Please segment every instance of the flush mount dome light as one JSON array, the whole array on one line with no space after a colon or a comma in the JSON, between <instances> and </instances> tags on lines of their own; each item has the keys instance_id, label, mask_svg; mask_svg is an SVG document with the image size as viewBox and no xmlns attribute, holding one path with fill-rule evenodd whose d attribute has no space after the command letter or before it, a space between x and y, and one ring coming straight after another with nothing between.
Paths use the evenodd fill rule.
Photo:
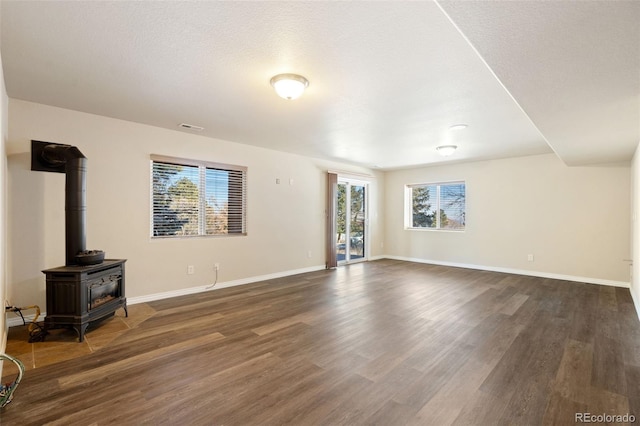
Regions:
<instances>
[{"instance_id":1,"label":"flush mount dome light","mask_svg":"<svg viewBox=\"0 0 640 426\"><path fill-rule=\"evenodd\" d=\"M450 125L449 130L454 131L466 129L469 126L466 124L461 123L459 124Z\"/></svg>"},{"instance_id":2,"label":"flush mount dome light","mask_svg":"<svg viewBox=\"0 0 640 426\"><path fill-rule=\"evenodd\" d=\"M457 147L456 145L444 145L436 148L436 149L440 155L445 157L451 155L456 151Z\"/></svg>"},{"instance_id":3,"label":"flush mount dome light","mask_svg":"<svg viewBox=\"0 0 640 426\"><path fill-rule=\"evenodd\" d=\"M270 79L270 83L274 88L277 94L284 99L292 100L300 97L309 84L309 82L305 77L295 74L279 74Z\"/></svg>"}]
</instances>

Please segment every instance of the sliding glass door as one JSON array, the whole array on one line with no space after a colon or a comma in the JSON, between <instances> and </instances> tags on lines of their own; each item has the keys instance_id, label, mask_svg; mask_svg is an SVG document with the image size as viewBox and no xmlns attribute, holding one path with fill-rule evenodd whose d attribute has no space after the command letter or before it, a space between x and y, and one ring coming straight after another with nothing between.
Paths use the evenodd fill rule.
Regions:
<instances>
[{"instance_id":1,"label":"sliding glass door","mask_svg":"<svg viewBox=\"0 0 640 426\"><path fill-rule=\"evenodd\" d=\"M365 260L368 255L367 250L367 184L350 181L343 179L339 179L338 184L336 210L336 228L337 232L336 245L337 258L338 264L348 263Z\"/></svg>"}]
</instances>

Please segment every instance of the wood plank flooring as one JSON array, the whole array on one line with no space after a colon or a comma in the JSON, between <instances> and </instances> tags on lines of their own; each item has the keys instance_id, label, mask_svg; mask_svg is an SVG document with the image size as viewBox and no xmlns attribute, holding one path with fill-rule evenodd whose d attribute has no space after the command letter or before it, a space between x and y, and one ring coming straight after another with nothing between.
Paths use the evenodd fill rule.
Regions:
<instances>
[{"instance_id":1,"label":"wood plank flooring","mask_svg":"<svg viewBox=\"0 0 640 426\"><path fill-rule=\"evenodd\" d=\"M286 425L412 425L575 424L575 413L622 415L630 413L640 417L640 324L627 289L389 260L383 260L148 303L144 319L135 320L104 341L100 349L29 370L10 404L0 412L1 425ZM61 350L73 351L78 344L68 340Z\"/></svg>"}]
</instances>

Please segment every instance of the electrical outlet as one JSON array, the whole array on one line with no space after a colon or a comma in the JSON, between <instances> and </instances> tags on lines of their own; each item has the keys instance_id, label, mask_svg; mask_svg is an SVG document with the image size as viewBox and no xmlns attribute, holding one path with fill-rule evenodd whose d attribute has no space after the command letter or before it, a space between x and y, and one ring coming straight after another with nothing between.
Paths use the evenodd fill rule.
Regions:
<instances>
[{"instance_id":1,"label":"electrical outlet","mask_svg":"<svg viewBox=\"0 0 640 426\"><path fill-rule=\"evenodd\" d=\"M194 265L188 265L187 270L187 274L191 275L195 273L195 269Z\"/></svg>"},{"instance_id":2,"label":"electrical outlet","mask_svg":"<svg viewBox=\"0 0 640 426\"><path fill-rule=\"evenodd\" d=\"M312 258L312 252L313 251L309 250L307 256L309 257L307 258Z\"/></svg>"},{"instance_id":3,"label":"electrical outlet","mask_svg":"<svg viewBox=\"0 0 640 426\"><path fill-rule=\"evenodd\" d=\"M534 255L532 254L528 254L527 259L529 262L533 262L534 260Z\"/></svg>"},{"instance_id":4,"label":"electrical outlet","mask_svg":"<svg viewBox=\"0 0 640 426\"><path fill-rule=\"evenodd\" d=\"M215 263L214 266L214 270L217 271L220 269L220 265L219 263Z\"/></svg>"}]
</instances>

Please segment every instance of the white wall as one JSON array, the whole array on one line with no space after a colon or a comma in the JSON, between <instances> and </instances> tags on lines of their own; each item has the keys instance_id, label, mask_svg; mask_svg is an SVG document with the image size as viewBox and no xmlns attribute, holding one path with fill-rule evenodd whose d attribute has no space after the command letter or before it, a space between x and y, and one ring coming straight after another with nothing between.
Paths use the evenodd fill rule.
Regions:
<instances>
[{"instance_id":1,"label":"white wall","mask_svg":"<svg viewBox=\"0 0 640 426\"><path fill-rule=\"evenodd\" d=\"M638 221L638 215L640 211L640 150L637 148L632 161L631 172L631 233L632 267L631 292L637 311L640 312L640 227Z\"/></svg>"},{"instance_id":2,"label":"white wall","mask_svg":"<svg viewBox=\"0 0 640 426\"><path fill-rule=\"evenodd\" d=\"M385 206L386 228L384 241L387 255L437 262L474 265L490 269L504 268L545 276L553 275L599 282L623 285L629 282L629 265L623 259L629 259L630 187L630 167L567 167L554 154L394 171L386 173ZM406 184L447 181L464 180L467 186L466 232L404 230L403 218L404 188ZM534 254L534 262L527 262L527 254Z\"/></svg>"},{"instance_id":3,"label":"white wall","mask_svg":"<svg viewBox=\"0 0 640 426\"><path fill-rule=\"evenodd\" d=\"M10 183L9 194L9 296L13 303L46 305L43 269L64 264L64 174L30 172L30 139L76 145L88 159L87 196L87 249L104 249L108 258L126 258L127 297L139 297L207 285L214 281L213 263L220 263L219 281L225 282L324 266L325 238L326 170L330 169L372 174L370 170L204 137L180 131L175 131L17 100L10 99L10 131L7 145ZM150 223L150 153L248 166L248 236L187 239L153 240L149 237ZM383 174L379 173L372 181L372 255L378 255L383 229L381 202ZM187 265L195 265L195 274L187 275ZM276 178L280 178L282 183L276 186Z\"/></svg>"},{"instance_id":4,"label":"white wall","mask_svg":"<svg viewBox=\"0 0 640 426\"><path fill-rule=\"evenodd\" d=\"M7 247L6 243L7 225L7 158L5 153L8 125L8 99L5 87L1 58L0 54L0 301L2 304L2 309L4 312L4 305L6 296L7 282ZM0 353L4 353L7 339L5 324L6 316L3 312L0 315ZM2 375L2 363L0 363L0 378Z\"/></svg>"}]
</instances>

